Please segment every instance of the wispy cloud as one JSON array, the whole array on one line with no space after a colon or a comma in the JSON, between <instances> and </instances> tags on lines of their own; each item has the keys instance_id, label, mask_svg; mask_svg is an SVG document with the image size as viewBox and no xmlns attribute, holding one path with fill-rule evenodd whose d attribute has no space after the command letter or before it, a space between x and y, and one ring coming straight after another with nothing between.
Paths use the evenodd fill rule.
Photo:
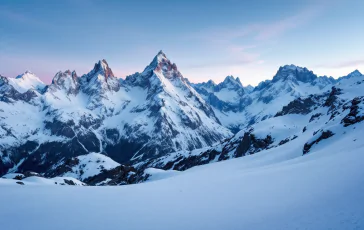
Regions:
<instances>
[{"instance_id":1,"label":"wispy cloud","mask_svg":"<svg viewBox=\"0 0 364 230\"><path fill-rule=\"evenodd\" d=\"M315 19L325 8L326 4L322 3L318 3L307 7L293 15L271 23L267 24L261 24L256 26L257 30L256 31L255 39L260 40L268 40L279 36L291 30L309 23Z\"/></svg>"},{"instance_id":2,"label":"wispy cloud","mask_svg":"<svg viewBox=\"0 0 364 230\"><path fill-rule=\"evenodd\" d=\"M331 63L325 63L314 66L314 67L319 68L328 68L337 69L350 67L363 66L364 66L364 59L361 59L357 60L352 60L339 62Z\"/></svg>"},{"instance_id":3,"label":"wispy cloud","mask_svg":"<svg viewBox=\"0 0 364 230\"><path fill-rule=\"evenodd\" d=\"M314 5L310 5L295 13L291 15L281 19L273 21L265 22L254 22L247 25L239 25L234 27L226 28L212 28L197 33L191 36L198 38L210 41L216 43L222 43L226 42L240 39L245 38L249 38L255 40L262 41L277 37L282 35L288 31L304 25L311 22L318 16L327 8L328 2L324 0L317 0Z\"/></svg>"},{"instance_id":4,"label":"wispy cloud","mask_svg":"<svg viewBox=\"0 0 364 230\"><path fill-rule=\"evenodd\" d=\"M216 50L223 51L224 55L230 57L229 59L235 61L227 61L227 63L225 64L236 63L262 63L264 62L259 51L262 47L273 42L278 39L286 33L299 27L308 24L318 17L327 7L329 1L323 0L317 0L314 4L310 5L291 15L284 18L273 21L265 22L254 22L247 25L240 25L229 28L212 28L197 33L192 36L203 41L206 45L211 47ZM217 63L208 63L214 65Z\"/></svg>"}]
</instances>

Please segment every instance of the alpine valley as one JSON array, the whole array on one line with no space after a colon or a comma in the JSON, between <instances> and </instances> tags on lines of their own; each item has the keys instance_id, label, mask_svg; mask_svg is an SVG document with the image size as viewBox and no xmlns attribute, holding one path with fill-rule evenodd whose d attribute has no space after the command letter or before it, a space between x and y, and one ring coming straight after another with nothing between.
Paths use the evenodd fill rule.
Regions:
<instances>
[{"instance_id":1,"label":"alpine valley","mask_svg":"<svg viewBox=\"0 0 364 230\"><path fill-rule=\"evenodd\" d=\"M0 77L0 174L9 179L16 178L25 182L27 178L35 176L56 184L65 177L65 184L80 185L119 185L140 183L155 178L173 176L192 167L244 156L261 154L261 162L281 162L323 152L329 154L332 142L344 147L345 151L355 151L363 147L364 140L361 132L364 118L364 76L357 70L338 79L316 75L306 68L290 65L281 66L272 79L262 82L256 87L244 86L239 78L229 76L219 85L211 81L195 84L184 78L178 69L161 50L144 70L122 79L115 77L106 60L99 60L88 74L80 76L74 71L57 72L50 85L45 84L34 74L28 71L14 78Z\"/></svg>"}]
</instances>

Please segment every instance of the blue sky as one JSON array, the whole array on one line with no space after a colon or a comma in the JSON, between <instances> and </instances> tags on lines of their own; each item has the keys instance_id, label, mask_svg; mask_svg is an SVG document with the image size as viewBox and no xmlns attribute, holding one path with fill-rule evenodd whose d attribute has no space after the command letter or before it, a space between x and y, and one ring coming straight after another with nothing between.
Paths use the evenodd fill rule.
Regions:
<instances>
[{"instance_id":1,"label":"blue sky","mask_svg":"<svg viewBox=\"0 0 364 230\"><path fill-rule=\"evenodd\" d=\"M218 83L228 75L238 76L244 84L256 84L263 80L272 78L280 65L293 64L307 67L320 75L330 75L337 77L347 74L356 68L364 72L364 0L277 0L251 1L235 0L213 1L201 0L167 1L163 0L145 1L139 0L131 1L65 0L61 1L35 0L31 1L13 0L0 0L0 74L13 77L27 70L31 70L46 82L50 82L57 71L69 69L74 70L80 75L89 72L97 60L106 59L116 75L122 77L144 69L159 50L163 50L171 60L176 63L182 74L193 82L199 82L211 79Z\"/></svg>"}]
</instances>

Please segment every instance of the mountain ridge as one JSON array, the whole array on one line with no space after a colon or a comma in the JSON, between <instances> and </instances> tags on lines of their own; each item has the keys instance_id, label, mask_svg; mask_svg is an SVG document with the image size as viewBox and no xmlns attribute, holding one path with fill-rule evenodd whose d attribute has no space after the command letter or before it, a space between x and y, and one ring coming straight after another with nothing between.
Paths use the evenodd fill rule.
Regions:
<instances>
[{"instance_id":1,"label":"mountain ridge","mask_svg":"<svg viewBox=\"0 0 364 230\"><path fill-rule=\"evenodd\" d=\"M97 184L109 184L102 181L107 177L123 174L120 178L113 178L110 183L116 184L134 183L147 178L142 169L147 166L167 168L173 163L180 170L196 165L242 156L249 150L252 154L259 151L294 139L294 135L287 136L278 143L266 135L253 140L250 134L256 135L256 131L250 132L251 127L256 127L274 119L280 114L285 116L293 111L312 112L313 106L331 106L330 114L341 113L336 107L345 106L342 111L348 111L349 103L358 103L352 97L339 100L341 91L333 88L344 88L343 92L350 93L346 85L350 84L360 88L362 74L358 70L336 80L325 76L319 77L310 70L292 65L281 66L271 80L267 80L254 87L244 87L239 78L227 76L223 82L216 84L211 80L205 83L192 84L181 74L176 64L171 62L161 50L144 69L121 80L115 77L106 60L97 61L90 72L79 77L75 71L58 71L49 85L26 84L19 93L16 88L18 80L31 79L38 83L37 77L29 72L14 80L0 76L0 115L2 119L0 123L0 173L29 170L52 176L68 175L67 172L82 180ZM97 167L104 167L106 171L93 175L93 179L83 177L81 171L83 166L74 162L89 157L91 162L103 159L102 155L107 156L116 168L101 164ZM347 124L361 121L361 115L355 115L360 108L362 99L358 99L359 109L354 106L352 110L343 121ZM243 140L249 140L253 147L242 146L236 149ZM168 165L161 165L160 160L169 158ZM124 164L133 164L136 168L130 168ZM312 114L312 120L316 119L319 115ZM182 155L170 155L183 152ZM356 96L361 94L354 90Z\"/></svg>"}]
</instances>

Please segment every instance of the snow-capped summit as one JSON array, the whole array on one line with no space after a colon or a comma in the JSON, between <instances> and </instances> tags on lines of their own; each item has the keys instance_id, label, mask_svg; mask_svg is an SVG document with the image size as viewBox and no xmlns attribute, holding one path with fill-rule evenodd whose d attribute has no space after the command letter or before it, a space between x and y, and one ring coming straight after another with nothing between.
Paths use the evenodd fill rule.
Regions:
<instances>
[{"instance_id":1,"label":"snow-capped summit","mask_svg":"<svg viewBox=\"0 0 364 230\"><path fill-rule=\"evenodd\" d=\"M347 79L352 78L361 77L364 75L358 70L354 70L354 71L345 76L343 76L338 79L339 81L343 79Z\"/></svg>"},{"instance_id":2,"label":"snow-capped summit","mask_svg":"<svg viewBox=\"0 0 364 230\"><path fill-rule=\"evenodd\" d=\"M109 91L118 91L120 88L120 84L119 80L115 77L111 69L105 59L103 59L96 63L95 64L93 70L92 70L87 74L83 75L80 79L80 84L81 82L83 92L84 92L89 95L99 95Z\"/></svg>"},{"instance_id":3,"label":"snow-capped summit","mask_svg":"<svg viewBox=\"0 0 364 230\"><path fill-rule=\"evenodd\" d=\"M171 62L163 52L159 50L159 53L155 56L150 64L146 67L142 73L136 73L132 75L127 76L124 83L128 85L139 86L143 88L149 88L149 94L157 91L161 91L163 87L164 88L168 88L168 80L174 80L177 82L183 82L181 86L184 85L190 85L187 79L183 78L182 74L178 70L176 64Z\"/></svg>"},{"instance_id":4,"label":"snow-capped summit","mask_svg":"<svg viewBox=\"0 0 364 230\"><path fill-rule=\"evenodd\" d=\"M90 72L91 75L97 73L104 76L106 81L107 81L108 78L113 77L114 77L114 75L107 62L104 58L103 60L101 60L97 63L95 64L94 69Z\"/></svg>"},{"instance_id":5,"label":"snow-capped summit","mask_svg":"<svg viewBox=\"0 0 364 230\"><path fill-rule=\"evenodd\" d=\"M241 83L239 77L235 78L232 76L227 76L224 80L224 81L217 85L216 90L214 91L218 91L225 88L231 90L239 90L243 88L243 87Z\"/></svg>"},{"instance_id":6,"label":"snow-capped summit","mask_svg":"<svg viewBox=\"0 0 364 230\"><path fill-rule=\"evenodd\" d=\"M159 52L154 58L151 63L147 66L143 72L146 75L150 74L149 71L154 71L159 73L163 75L164 77L169 78L182 77L181 73L178 70L176 64L171 62L163 51L159 51Z\"/></svg>"},{"instance_id":7,"label":"snow-capped summit","mask_svg":"<svg viewBox=\"0 0 364 230\"><path fill-rule=\"evenodd\" d=\"M306 83L310 83L314 81L317 77L314 73L306 68L301 67L293 65L284 65L286 66L281 66L276 74L273 78L272 82L277 82L281 80L284 81L289 80L296 81L300 81Z\"/></svg>"},{"instance_id":8,"label":"snow-capped summit","mask_svg":"<svg viewBox=\"0 0 364 230\"><path fill-rule=\"evenodd\" d=\"M41 92L45 89L46 85L46 84L39 79L36 75L29 71L27 71L20 75L19 75L15 78L9 78L9 82L14 88L16 90L20 93L24 93L30 89L35 90L39 92Z\"/></svg>"}]
</instances>

